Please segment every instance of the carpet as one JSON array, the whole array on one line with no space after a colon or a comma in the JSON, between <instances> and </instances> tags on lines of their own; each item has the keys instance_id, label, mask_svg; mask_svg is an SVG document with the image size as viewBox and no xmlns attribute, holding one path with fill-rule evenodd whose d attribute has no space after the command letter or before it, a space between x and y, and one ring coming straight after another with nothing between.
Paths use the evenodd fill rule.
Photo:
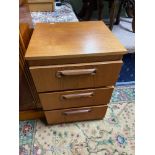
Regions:
<instances>
[{"instance_id":1,"label":"carpet","mask_svg":"<svg viewBox=\"0 0 155 155\"><path fill-rule=\"evenodd\" d=\"M123 56L123 64L120 72L119 77L117 82L121 82L123 83L128 82L135 81L135 53L129 53Z\"/></svg>"},{"instance_id":2,"label":"carpet","mask_svg":"<svg viewBox=\"0 0 155 155\"><path fill-rule=\"evenodd\" d=\"M135 145L134 138L135 140L134 124L135 126L134 119L134 104L135 90L134 85L129 85L127 86L117 86L114 90L105 118L103 120L87 121L55 125L45 125L43 121L38 120L24 121L20 121L20 131L19 138L20 142L19 153L21 155L67 155L134 155L134 149Z\"/></svg>"},{"instance_id":3,"label":"carpet","mask_svg":"<svg viewBox=\"0 0 155 155\"><path fill-rule=\"evenodd\" d=\"M31 12L32 20L34 27L36 23L48 23L63 22L78 22L78 20L73 10L72 6L68 3L64 3L64 5L60 6L55 6L55 11L53 12L48 11L44 12Z\"/></svg>"}]
</instances>

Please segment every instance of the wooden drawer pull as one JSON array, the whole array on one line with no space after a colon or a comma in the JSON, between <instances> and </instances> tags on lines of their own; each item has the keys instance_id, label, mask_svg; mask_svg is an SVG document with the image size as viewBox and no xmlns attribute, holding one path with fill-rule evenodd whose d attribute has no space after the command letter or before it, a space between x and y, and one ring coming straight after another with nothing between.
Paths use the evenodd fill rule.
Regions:
<instances>
[{"instance_id":1,"label":"wooden drawer pull","mask_svg":"<svg viewBox=\"0 0 155 155\"><path fill-rule=\"evenodd\" d=\"M64 115L67 115L78 114L91 112L91 109L83 109L79 110L67 111L63 112Z\"/></svg>"},{"instance_id":2,"label":"wooden drawer pull","mask_svg":"<svg viewBox=\"0 0 155 155\"><path fill-rule=\"evenodd\" d=\"M74 94L62 95L61 98L64 99L70 99L79 98L92 97L94 93L92 92L88 92L90 93L86 93Z\"/></svg>"},{"instance_id":3,"label":"wooden drawer pull","mask_svg":"<svg viewBox=\"0 0 155 155\"><path fill-rule=\"evenodd\" d=\"M58 71L56 75L59 79L60 78L63 76L69 76L84 75L95 75L96 73L96 69L95 68L93 69L85 69L71 70Z\"/></svg>"}]
</instances>

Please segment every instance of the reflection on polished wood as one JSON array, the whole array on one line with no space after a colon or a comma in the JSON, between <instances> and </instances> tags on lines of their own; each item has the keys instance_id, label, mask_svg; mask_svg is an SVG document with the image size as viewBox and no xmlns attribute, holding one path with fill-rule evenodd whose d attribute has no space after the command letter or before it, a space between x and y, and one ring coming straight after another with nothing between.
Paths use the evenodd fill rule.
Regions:
<instances>
[{"instance_id":1,"label":"reflection on polished wood","mask_svg":"<svg viewBox=\"0 0 155 155\"><path fill-rule=\"evenodd\" d=\"M36 28L35 29L26 54L26 59L29 60L33 59L34 60L40 59L55 58L55 59L59 58L70 58L90 56L98 56L125 54L126 50L121 44L118 40L111 32L107 27L102 21L94 22L96 21L91 21L87 22L82 22L76 23L78 22L66 23L53 23L49 24L43 23L36 24Z\"/></svg>"}]
</instances>

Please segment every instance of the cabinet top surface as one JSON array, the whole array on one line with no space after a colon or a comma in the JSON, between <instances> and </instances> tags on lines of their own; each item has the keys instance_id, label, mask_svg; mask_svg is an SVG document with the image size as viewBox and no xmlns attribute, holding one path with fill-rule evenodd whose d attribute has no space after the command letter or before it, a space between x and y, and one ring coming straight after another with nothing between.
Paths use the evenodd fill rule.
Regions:
<instances>
[{"instance_id":1,"label":"cabinet top surface","mask_svg":"<svg viewBox=\"0 0 155 155\"><path fill-rule=\"evenodd\" d=\"M54 58L67 58L87 56L101 56L108 55L123 54L127 51L126 50L112 33L102 21L91 21L87 22L83 22L61 23L40 23L36 24L36 26L31 38L27 51L25 56L27 60L41 59Z\"/></svg>"}]
</instances>

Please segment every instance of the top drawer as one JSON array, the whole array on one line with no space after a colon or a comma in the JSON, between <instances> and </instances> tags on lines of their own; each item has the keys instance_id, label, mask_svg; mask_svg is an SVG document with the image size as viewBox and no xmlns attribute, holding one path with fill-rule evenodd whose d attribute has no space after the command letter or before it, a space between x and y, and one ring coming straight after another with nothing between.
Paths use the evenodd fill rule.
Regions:
<instances>
[{"instance_id":1,"label":"top drawer","mask_svg":"<svg viewBox=\"0 0 155 155\"><path fill-rule=\"evenodd\" d=\"M36 88L38 92L54 91L63 90L69 90L74 89L89 88L100 87L113 85L116 81L121 68L122 63L121 59L120 61L99 62L91 63L71 64L63 65L43 66L30 67L30 71L34 81Z\"/></svg>"}]
</instances>

